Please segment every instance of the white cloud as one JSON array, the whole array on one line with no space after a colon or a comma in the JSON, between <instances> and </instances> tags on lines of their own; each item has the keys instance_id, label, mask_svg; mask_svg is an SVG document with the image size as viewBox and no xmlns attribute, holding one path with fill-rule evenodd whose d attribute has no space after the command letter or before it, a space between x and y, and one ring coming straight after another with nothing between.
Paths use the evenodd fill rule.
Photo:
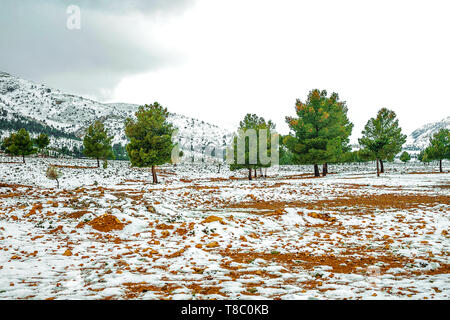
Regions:
<instances>
[{"instance_id":1,"label":"white cloud","mask_svg":"<svg viewBox=\"0 0 450 320\"><path fill-rule=\"evenodd\" d=\"M408 132L429 121L439 120L448 115L448 104L442 96L448 86L447 76L450 71L448 34L450 23L446 16L449 6L446 1L379 1L375 2L351 1L285 1L237 0L221 1L201 0L181 15L157 22L152 29L153 35L167 47L185 56L183 63L144 74L123 79L111 100L141 103L149 103L156 100L165 105L172 111L182 113L234 128L248 111L275 120L280 131L287 133L284 117L294 113L295 98L305 99L310 89L317 88L338 92L341 98L347 101L350 119L355 123L353 138L355 142L368 118L374 116L379 108L388 107L396 111L403 127Z\"/></svg>"},{"instance_id":2,"label":"white cloud","mask_svg":"<svg viewBox=\"0 0 450 320\"><path fill-rule=\"evenodd\" d=\"M0 52L1 70L31 80L44 83L72 93L86 95L99 98L107 98L102 93L110 93L123 77L150 71L156 71L165 66L174 64L180 59L175 52L167 51L162 43L158 42L152 34L153 24L159 20L175 16L187 8L192 0L177 0L168 2L161 0L124 0L96 1L82 0L40 1L24 0L18 1L0 0L0 31L1 47ZM66 10L70 4L79 5L81 18L80 29L68 30L66 21L70 16Z\"/></svg>"}]
</instances>

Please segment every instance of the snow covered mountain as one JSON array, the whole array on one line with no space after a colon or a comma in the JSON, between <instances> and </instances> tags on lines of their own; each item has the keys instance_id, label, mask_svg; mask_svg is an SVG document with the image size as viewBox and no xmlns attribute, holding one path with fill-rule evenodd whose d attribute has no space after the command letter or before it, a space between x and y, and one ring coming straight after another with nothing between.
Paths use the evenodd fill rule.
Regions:
<instances>
[{"instance_id":1,"label":"snow covered mountain","mask_svg":"<svg viewBox=\"0 0 450 320\"><path fill-rule=\"evenodd\" d=\"M432 123L427 124L415 130L409 135L405 144L404 149L408 151L417 152L425 148L429 145L429 141L432 136L441 129L445 128L450 129L450 115L448 117L440 121Z\"/></svg>"},{"instance_id":2,"label":"snow covered mountain","mask_svg":"<svg viewBox=\"0 0 450 320\"><path fill-rule=\"evenodd\" d=\"M4 136L24 125L33 134L45 131L53 138L53 147L60 147L64 146L69 149L82 146L81 138L86 128L97 119L103 121L110 134L114 136L113 144L125 145L127 140L124 133L124 122L127 117L133 117L139 105L119 103L102 103L74 95L64 93L59 90L25 80L0 71L0 136ZM200 160L212 152L217 153L218 148L225 146L231 139L232 133L215 125L179 114L170 113L169 121L179 130L176 140L180 145L186 157ZM205 160L210 160L207 156Z\"/></svg>"}]
</instances>

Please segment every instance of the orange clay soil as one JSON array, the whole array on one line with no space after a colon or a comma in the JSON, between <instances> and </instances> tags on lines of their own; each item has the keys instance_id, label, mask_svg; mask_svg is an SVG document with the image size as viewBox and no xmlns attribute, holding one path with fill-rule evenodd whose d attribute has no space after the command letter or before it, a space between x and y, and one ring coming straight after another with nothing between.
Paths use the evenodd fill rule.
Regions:
<instances>
[{"instance_id":1,"label":"orange clay soil","mask_svg":"<svg viewBox=\"0 0 450 320\"><path fill-rule=\"evenodd\" d=\"M234 262L247 264L256 259L262 259L268 262L274 262L281 265L292 272L299 268L310 270L320 266L328 266L332 267L332 272L348 274L361 272L359 268L366 268L381 262L383 263L380 268L380 272L384 272L392 268L402 268L408 263L412 263L413 260L403 257L364 248L354 248L339 256L331 254L325 255L313 255L305 252L291 253L276 253L248 252L223 250L219 253L224 257L230 257ZM227 267L229 263L224 263L222 267L229 269L233 278L236 278L246 273L239 272L235 267ZM437 273L449 273L449 265L447 264L438 269ZM255 272L256 275L264 276L264 273L259 274ZM421 274L427 272L420 272Z\"/></svg>"},{"instance_id":2,"label":"orange clay soil","mask_svg":"<svg viewBox=\"0 0 450 320\"><path fill-rule=\"evenodd\" d=\"M92 213L91 211L83 210L79 211L73 212L72 213L66 214L62 217L67 218L77 219L83 217L85 214Z\"/></svg>"},{"instance_id":3,"label":"orange clay soil","mask_svg":"<svg viewBox=\"0 0 450 320\"><path fill-rule=\"evenodd\" d=\"M109 232L115 230L121 230L123 229L125 225L118 220L115 216L107 214L105 214L101 216L96 218L91 221L86 223L86 224L91 226L94 229L101 232Z\"/></svg>"},{"instance_id":4,"label":"orange clay soil","mask_svg":"<svg viewBox=\"0 0 450 320\"><path fill-rule=\"evenodd\" d=\"M181 286L169 284L167 284L161 287L156 286L147 284L148 283L141 282L143 283L126 283L122 284L126 287L126 293L125 295L126 299L133 299L137 297L141 294L150 291L166 295L170 295L172 291L176 289L181 288Z\"/></svg>"},{"instance_id":5,"label":"orange clay soil","mask_svg":"<svg viewBox=\"0 0 450 320\"><path fill-rule=\"evenodd\" d=\"M431 207L440 204L450 205L450 198L447 196L416 195L394 194L365 195L348 195L335 199L330 199L310 202L296 201L287 202L279 201L257 201L234 203L228 205L229 208L255 209L262 210L279 210L288 207L297 207L312 210L332 210L341 207L352 207L351 209L347 208L346 211L355 211L364 208L365 212L370 211L374 211L377 209L413 209L422 206L426 206Z\"/></svg>"}]
</instances>

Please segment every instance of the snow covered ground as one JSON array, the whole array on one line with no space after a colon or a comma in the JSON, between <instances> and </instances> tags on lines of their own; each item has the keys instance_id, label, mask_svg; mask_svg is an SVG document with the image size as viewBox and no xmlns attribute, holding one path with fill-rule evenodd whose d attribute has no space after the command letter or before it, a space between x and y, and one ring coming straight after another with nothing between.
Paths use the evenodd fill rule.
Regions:
<instances>
[{"instance_id":1,"label":"snow covered ground","mask_svg":"<svg viewBox=\"0 0 450 320\"><path fill-rule=\"evenodd\" d=\"M269 177L247 182L245 172L233 172L210 165L188 165L160 167L161 184L152 186L150 170L130 168L127 162L111 161L107 169L87 168L95 165L95 160L27 159L26 165L11 162L20 160L0 156L0 299L450 299L449 242L450 173L436 174L437 165L386 163L386 174L377 179L374 164L330 166L331 175L313 179L310 166L284 167L269 172ZM55 188L56 183L44 177L48 164L59 164L63 173L60 190Z\"/></svg>"}]
</instances>

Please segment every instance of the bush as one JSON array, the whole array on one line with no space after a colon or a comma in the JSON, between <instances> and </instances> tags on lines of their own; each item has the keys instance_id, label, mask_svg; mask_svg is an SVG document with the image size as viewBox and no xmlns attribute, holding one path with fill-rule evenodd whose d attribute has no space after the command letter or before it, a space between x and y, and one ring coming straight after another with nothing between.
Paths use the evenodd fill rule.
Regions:
<instances>
[{"instance_id":1,"label":"bush","mask_svg":"<svg viewBox=\"0 0 450 320\"><path fill-rule=\"evenodd\" d=\"M59 180L58 180L62 175L62 174L58 169L56 166L50 165L47 169L46 173L46 177L51 180L56 180L57 184L57 188L59 188Z\"/></svg>"}]
</instances>

